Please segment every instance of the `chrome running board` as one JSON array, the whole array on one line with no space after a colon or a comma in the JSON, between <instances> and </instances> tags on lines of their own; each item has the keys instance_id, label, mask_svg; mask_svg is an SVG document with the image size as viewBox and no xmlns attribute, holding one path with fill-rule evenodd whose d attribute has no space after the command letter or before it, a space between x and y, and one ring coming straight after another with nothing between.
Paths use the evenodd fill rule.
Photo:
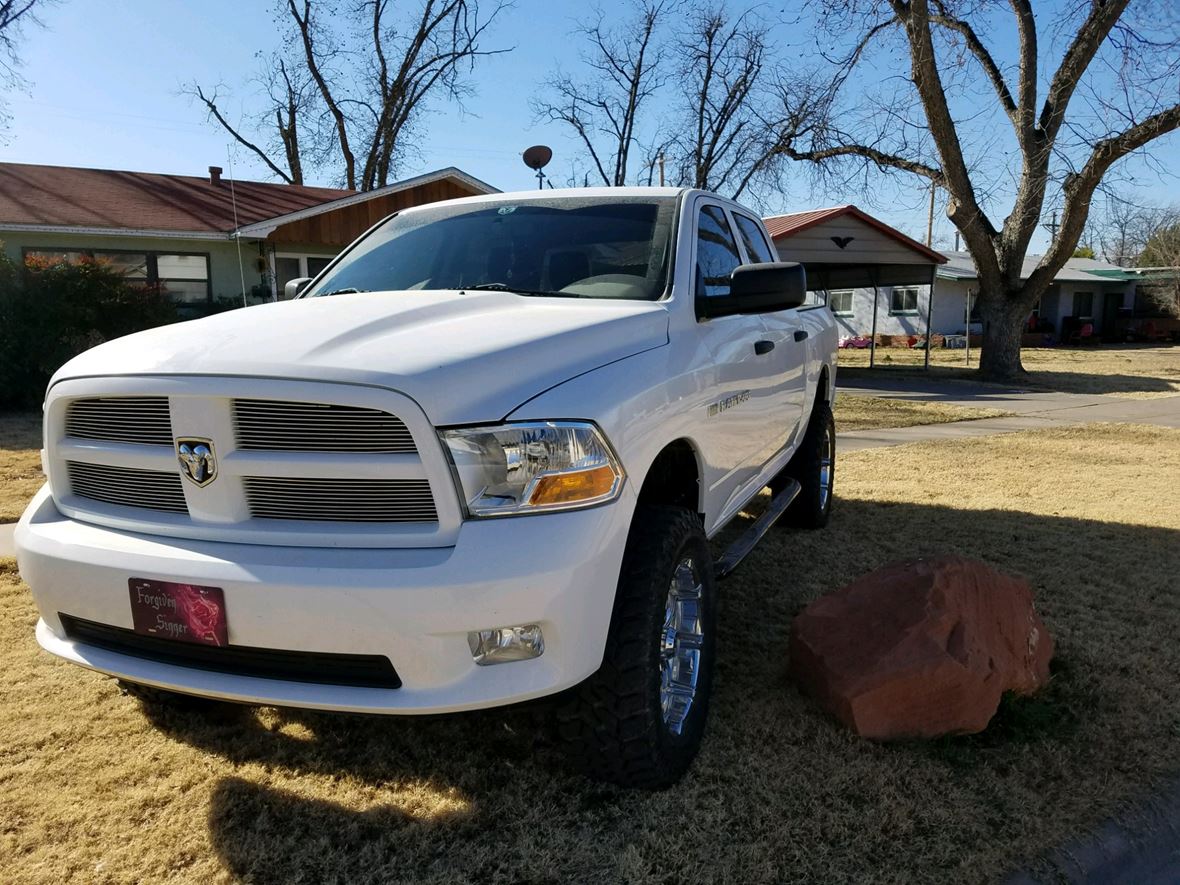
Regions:
<instances>
[{"instance_id":1,"label":"chrome running board","mask_svg":"<svg viewBox=\"0 0 1180 885\"><path fill-rule=\"evenodd\" d=\"M782 491L772 498L766 510L725 552L715 563L714 570L717 578L721 579L730 575L753 549L775 522L785 511L801 491L801 487L797 480L790 480L788 484Z\"/></svg>"}]
</instances>

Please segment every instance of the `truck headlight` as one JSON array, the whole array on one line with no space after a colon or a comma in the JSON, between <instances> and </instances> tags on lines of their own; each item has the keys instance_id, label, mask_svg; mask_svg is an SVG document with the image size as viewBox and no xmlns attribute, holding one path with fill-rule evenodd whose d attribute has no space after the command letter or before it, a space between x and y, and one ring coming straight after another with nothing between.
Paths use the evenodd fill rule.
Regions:
<instances>
[{"instance_id":1,"label":"truck headlight","mask_svg":"<svg viewBox=\"0 0 1180 885\"><path fill-rule=\"evenodd\" d=\"M579 508L610 501L618 495L625 477L617 459L597 427L587 422L547 422L508 424L496 427L445 430L440 433L453 462L468 513L474 517L513 515Z\"/></svg>"}]
</instances>

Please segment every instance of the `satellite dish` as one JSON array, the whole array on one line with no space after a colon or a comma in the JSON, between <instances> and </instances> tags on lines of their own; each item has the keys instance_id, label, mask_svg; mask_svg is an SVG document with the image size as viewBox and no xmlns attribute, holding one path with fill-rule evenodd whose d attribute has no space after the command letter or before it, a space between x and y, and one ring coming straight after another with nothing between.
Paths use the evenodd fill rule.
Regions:
<instances>
[{"instance_id":1,"label":"satellite dish","mask_svg":"<svg viewBox=\"0 0 1180 885\"><path fill-rule=\"evenodd\" d=\"M542 145L535 145L525 150L523 154L523 160L526 166L538 172L544 168L552 159L552 150L548 146Z\"/></svg>"},{"instance_id":2,"label":"satellite dish","mask_svg":"<svg viewBox=\"0 0 1180 885\"><path fill-rule=\"evenodd\" d=\"M544 189L545 174L542 169L552 160L552 150L546 145L534 145L524 151L522 157L526 166L535 171L539 188Z\"/></svg>"}]
</instances>

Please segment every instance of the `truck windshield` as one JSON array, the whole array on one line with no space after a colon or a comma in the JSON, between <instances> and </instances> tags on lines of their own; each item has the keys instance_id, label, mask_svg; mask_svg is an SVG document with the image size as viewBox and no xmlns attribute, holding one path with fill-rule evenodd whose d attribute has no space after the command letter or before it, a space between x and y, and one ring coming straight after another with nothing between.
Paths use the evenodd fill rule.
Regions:
<instances>
[{"instance_id":1,"label":"truck windshield","mask_svg":"<svg viewBox=\"0 0 1180 885\"><path fill-rule=\"evenodd\" d=\"M394 217L351 249L304 297L319 297L346 292L377 292L435 289L501 289L526 295L643 300L659 299L666 287L675 198L602 198L554 197L426 207Z\"/></svg>"}]
</instances>

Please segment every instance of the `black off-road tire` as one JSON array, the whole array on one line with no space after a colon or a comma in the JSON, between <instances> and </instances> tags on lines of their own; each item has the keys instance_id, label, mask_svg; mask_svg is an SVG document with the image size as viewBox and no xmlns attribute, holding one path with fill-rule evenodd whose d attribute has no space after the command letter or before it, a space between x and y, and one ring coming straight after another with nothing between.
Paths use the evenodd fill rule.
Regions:
<instances>
[{"instance_id":1,"label":"black off-road tire","mask_svg":"<svg viewBox=\"0 0 1180 885\"><path fill-rule=\"evenodd\" d=\"M557 712L558 732L575 764L592 778L628 788L656 790L671 786L681 778L697 754L706 724L713 672L716 614L716 594L711 555L698 515L685 508L666 506L642 506L636 511L627 544L602 666L594 676L572 691ZM686 557L692 557L701 588L700 617L702 638L695 695L678 733L667 725L661 707L662 645L667 598L676 568Z\"/></svg>"},{"instance_id":2,"label":"black off-road tire","mask_svg":"<svg viewBox=\"0 0 1180 885\"><path fill-rule=\"evenodd\" d=\"M189 712L208 712L225 708L225 702L203 697L176 692L118 679L118 684L124 694L134 698L146 706L161 708L167 708Z\"/></svg>"},{"instance_id":3,"label":"black off-road tire","mask_svg":"<svg viewBox=\"0 0 1180 885\"><path fill-rule=\"evenodd\" d=\"M771 483L771 491L776 494L784 487L788 478L798 481L802 489L780 520L780 525L808 529L819 529L827 525L831 511L836 468L834 416L830 404L817 400L799 448L783 471ZM821 477L825 459L829 459L829 481L826 495Z\"/></svg>"}]
</instances>

